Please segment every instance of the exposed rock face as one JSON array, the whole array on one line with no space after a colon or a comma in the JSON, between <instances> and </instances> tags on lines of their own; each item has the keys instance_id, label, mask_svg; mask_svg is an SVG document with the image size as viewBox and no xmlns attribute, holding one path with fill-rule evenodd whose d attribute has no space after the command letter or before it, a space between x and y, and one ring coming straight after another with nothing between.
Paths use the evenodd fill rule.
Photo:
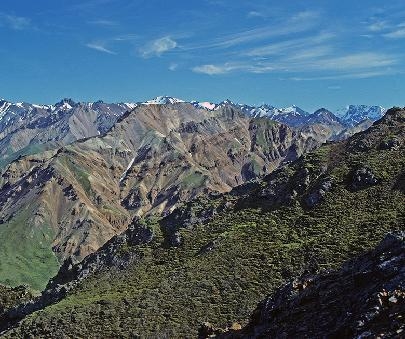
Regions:
<instances>
[{"instance_id":1,"label":"exposed rock face","mask_svg":"<svg viewBox=\"0 0 405 339\"><path fill-rule=\"evenodd\" d=\"M340 270L327 272L318 276L305 276L290 283L262 302L254 312L248 325L241 330L230 330L224 333L208 326L202 326L200 332L202 338L214 336L218 338L302 338L306 337L315 338L371 338L378 337L385 338L402 337L405 332L405 323L403 318L405 313L405 232L389 235L373 250L355 259L348 261Z\"/></svg>"}]
</instances>

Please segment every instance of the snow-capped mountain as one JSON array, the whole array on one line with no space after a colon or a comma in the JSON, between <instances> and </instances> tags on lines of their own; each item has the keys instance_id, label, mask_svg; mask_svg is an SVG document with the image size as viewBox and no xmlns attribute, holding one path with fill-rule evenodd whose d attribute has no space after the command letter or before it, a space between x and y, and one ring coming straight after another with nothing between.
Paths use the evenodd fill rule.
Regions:
<instances>
[{"instance_id":1,"label":"snow-capped mountain","mask_svg":"<svg viewBox=\"0 0 405 339\"><path fill-rule=\"evenodd\" d=\"M193 101L189 102L170 96L159 96L148 101L135 103L105 103L101 101L84 103L76 102L71 99L64 99L54 104L32 104L23 102L13 103L6 100L0 100L0 161L12 161L16 156L31 153L38 145L53 148L70 143L76 140L106 133L125 112L131 111L138 106L147 105L159 105L190 104L199 109L214 111L230 106L249 117L256 118L268 118L298 129L309 135L322 133L327 141L346 129L347 136L362 127L354 128L365 120L374 121L382 117L386 110L379 106L353 105L348 106L343 110L338 110L339 118L326 109L321 109L311 114L295 105L283 108L279 108L268 104L257 106L235 103L228 99L218 103L213 103L209 101Z\"/></svg>"},{"instance_id":2,"label":"snow-capped mountain","mask_svg":"<svg viewBox=\"0 0 405 339\"><path fill-rule=\"evenodd\" d=\"M172 104L184 102L184 100L168 96L159 96L155 98L147 101L141 104L149 105L154 104L162 105L167 104Z\"/></svg>"},{"instance_id":3,"label":"snow-capped mountain","mask_svg":"<svg viewBox=\"0 0 405 339\"><path fill-rule=\"evenodd\" d=\"M271 105L264 104L257 107L245 105L237 104L237 105L243 112L249 116L256 118L265 117L288 125L293 127L297 127L305 124L306 120L309 115L309 113L295 105L283 108L277 108Z\"/></svg>"},{"instance_id":4,"label":"snow-capped mountain","mask_svg":"<svg viewBox=\"0 0 405 339\"><path fill-rule=\"evenodd\" d=\"M375 121L381 118L386 113L387 109L380 106L356 105L349 105L344 108L337 111L336 115L341 118L344 123L351 127L356 125L363 121L368 119L372 121Z\"/></svg>"},{"instance_id":5,"label":"snow-capped mountain","mask_svg":"<svg viewBox=\"0 0 405 339\"><path fill-rule=\"evenodd\" d=\"M137 104L114 103L110 104L99 101L92 103L77 103L70 99L64 99L54 105L42 105L26 103L12 103L6 100L0 100L0 166L8 163L20 155L30 154L45 149L54 149L80 139L106 133L124 113L133 109Z\"/></svg>"}]
</instances>

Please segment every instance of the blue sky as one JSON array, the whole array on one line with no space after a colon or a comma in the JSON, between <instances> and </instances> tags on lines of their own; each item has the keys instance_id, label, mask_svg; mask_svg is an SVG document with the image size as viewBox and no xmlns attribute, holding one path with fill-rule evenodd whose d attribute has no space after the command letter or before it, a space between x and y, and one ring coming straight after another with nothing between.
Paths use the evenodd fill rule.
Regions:
<instances>
[{"instance_id":1,"label":"blue sky","mask_svg":"<svg viewBox=\"0 0 405 339\"><path fill-rule=\"evenodd\" d=\"M350 104L405 105L405 6L402 1L263 1L190 0L186 1L98 0L12 0L2 0L0 10L0 97L13 101L24 101L40 103L54 103L64 96L84 101L104 100L109 102L146 100L159 95L169 95L188 100L206 100L216 102L229 98L234 101L252 104L268 103L278 106L297 105L308 110L324 107L335 109Z\"/></svg>"}]
</instances>

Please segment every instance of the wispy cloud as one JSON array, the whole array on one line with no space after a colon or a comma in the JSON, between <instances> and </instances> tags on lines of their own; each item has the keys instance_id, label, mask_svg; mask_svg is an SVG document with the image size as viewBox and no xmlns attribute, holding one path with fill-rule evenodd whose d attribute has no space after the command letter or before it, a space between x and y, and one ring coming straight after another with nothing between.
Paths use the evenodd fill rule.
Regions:
<instances>
[{"instance_id":1,"label":"wispy cloud","mask_svg":"<svg viewBox=\"0 0 405 339\"><path fill-rule=\"evenodd\" d=\"M399 59L389 55L365 52L366 53L356 53L339 56L332 56L316 55L316 52L312 57L308 54L306 57L298 58L294 57L281 58L275 61L258 61L250 60L242 62L229 62L222 64L206 64L197 66L191 69L195 72L212 75L224 74L239 71L251 73L303 73L314 72L340 73L338 74L333 74L333 77L340 76L344 73L350 73L354 77L366 76L370 77L379 74L385 68L383 72L386 73L386 68L394 65L398 63Z\"/></svg>"},{"instance_id":2,"label":"wispy cloud","mask_svg":"<svg viewBox=\"0 0 405 339\"><path fill-rule=\"evenodd\" d=\"M235 46L251 43L258 42L272 38L281 37L303 32L308 31L316 25L316 20L319 16L319 12L308 11L297 13L289 18L281 21L274 24L243 31L237 33L225 35L207 43L202 43L185 47L182 49L191 50L213 48L221 48L226 49Z\"/></svg>"},{"instance_id":3,"label":"wispy cloud","mask_svg":"<svg viewBox=\"0 0 405 339\"><path fill-rule=\"evenodd\" d=\"M324 32L326 33L320 33L320 34L299 39L293 39L258 47L253 49L246 53L248 56L259 57L274 55L280 54L292 51L296 51L301 48L305 48L306 51L310 50L311 47L330 40L334 38L336 34Z\"/></svg>"},{"instance_id":4,"label":"wispy cloud","mask_svg":"<svg viewBox=\"0 0 405 339\"><path fill-rule=\"evenodd\" d=\"M155 56L159 56L166 52L170 51L174 49L178 46L177 42L170 37L166 36L161 38L154 40L150 42L142 48L140 50L141 53L144 58L147 58Z\"/></svg>"},{"instance_id":5,"label":"wispy cloud","mask_svg":"<svg viewBox=\"0 0 405 339\"><path fill-rule=\"evenodd\" d=\"M169 70L172 71L173 71L177 70L179 65L176 63L171 63L169 66Z\"/></svg>"},{"instance_id":6,"label":"wispy cloud","mask_svg":"<svg viewBox=\"0 0 405 339\"><path fill-rule=\"evenodd\" d=\"M295 14L291 17L289 21L292 22L299 22L297 23L306 22L310 22L315 20L319 18L321 14L319 11L306 10L306 11L299 12Z\"/></svg>"},{"instance_id":7,"label":"wispy cloud","mask_svg":"<svg viewBox=\"0 0 405 339\"><path fill-rule=\"evenodd\" d=\"M239 65L228 63L224 63L226 64L220 65L206 64L198 66L192 68L192 71L196 73L200 73L210 75L215 75L229 73L232 71L245 68L245 65Z\"/></svg>"},{"instance_id":8,"label":"wispy cloud","mask_svg":"<svg viewBox=\"0 0 405 339\"><path fill-rule=\"evenodd\" d=\"M385 21L376 21L368 26L367 29L372 32L378 32L382 31L388 27L388 23Z\"/></svg>"},{"instance_id":9,"label":"wispy cloud","mask_svg":"<svg viewBox=\"0 0 405 339\"><path fill-rule=\"evenodd\" d=\"M107 48L104 44L105 43L99 42L90 42L92 43L87 43L86 46L87 47L91 49L93 49L97 51L109 54L116 55L117 53Z\"/></svg>"},{"instance_id":10,"label":"wispy cloud","mask_svg":"<svg viewBox=\"0 0 405 339\"><path fill-rule=\"evenodd\" d=\"M31 21L29 18L2 13L0 11L0 26L5 26L10 28L14 30L21 30L25 29L29 27L31 23Z\"/></svg>"},{"instance_id":11,"label":"wispy cloud","mask_svg":"<svg viewBox=\"0 0 405 339\"><path fill-rule=\"evenodd\" d=\"M249 13L248 11L247 17L250 18L264 18L268 16L265 13L256 11L250 11Z\"/></svg>"},{"instance_id":12,"label":"wispy cloud","mask_svg":"<svg viewBox=\"0 0 405 339\"><path fill-rule=\"evenodd\" d=\"M382 35L386 38L393 39L401 39L405 38L405 27L401 26L400 25L397 29Z\"/></svg>"},{"instance_id":13,"label":"wispy cloud","mask_svg":"<svg viewBox=\"0 0 405 339\"><path fill-rule=\"evenodd\" d=\"M110 20L106 20L100 19L98 20L93 20L87 21L87 23L92 25L107 26L117 26L118 24L117 22Z\"/></svg>"},{"instance_id":14,"label":"wispy cloud","mask_svg":"<svg viewBox=\"0 0 405 339\"><path fill-rule=\"evenodd\" d=\"M389 75L398 74L399 72L392 69L384 69L386 70L355 72L340 74L328 75L324 76L304 77L291 77L284 80L303 81L309 81L330 80L334 80L357 79L364 79L376 77Z\"/></svg>"},{"instance_id":15,"label":"wispy cloud","mask_svg":"<svg viewBox=\"0 0 405 339\"><path fill-rule=\"evenodd\" d=\"M131 41L139 39L139 36L136 34L122 34L124 35L120 35L113 38L112 40L116 41L120 41L124 42L127 41Z\"/></svg>"}]
</instances>

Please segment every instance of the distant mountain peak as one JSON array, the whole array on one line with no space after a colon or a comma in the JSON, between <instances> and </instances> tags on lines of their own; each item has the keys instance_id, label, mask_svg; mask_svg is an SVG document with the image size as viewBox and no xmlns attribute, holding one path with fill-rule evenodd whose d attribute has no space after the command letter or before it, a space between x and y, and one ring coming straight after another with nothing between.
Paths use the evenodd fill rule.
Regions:
<instances>
[{"instance_id":1,"label":"distant mountain peak","mask_svg":"<svg viewBox=\"0 0 405 339\"><path fill-rule=\"evenodd\" d=\"M377 105L372 106L366 105L360 104L362 105L355 105L351 104L342 109L338 110L335 114L339 117L349 126L354 126L365 120L369 119L373 121L379 120L386 113L387 109L380 106L375 106Z\"/></svg>"},{"instance_id":2,"label":"distant mountain peak","mask_svg":"<svg viewBox=\"0 0 405 339\"><path fill-rule=\"evenodd\" d=\"M184 100L168 96L158 96L155 98L145 102L143 103L147 105L156 104L158 105L171 104L186 102Z\"/></svg>"}]
</instances>

